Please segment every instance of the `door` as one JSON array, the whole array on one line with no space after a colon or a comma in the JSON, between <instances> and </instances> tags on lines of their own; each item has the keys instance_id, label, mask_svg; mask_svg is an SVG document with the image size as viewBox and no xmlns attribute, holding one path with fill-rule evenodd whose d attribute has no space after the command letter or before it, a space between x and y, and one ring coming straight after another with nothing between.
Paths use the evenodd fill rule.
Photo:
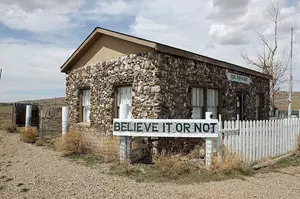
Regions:
<instances>
[{"instance_id":1,"label":"door","mask_svg":"<svg viewBox=\"0 0 300 199\"><path fill-rule=\"evenodd\" d=\"M244 117L245 101L245 94L243 93L238 93L236 96L236 114L239 114L239 118L240 120L244 120L245 119Z\"/></svg>"}]
</instances>

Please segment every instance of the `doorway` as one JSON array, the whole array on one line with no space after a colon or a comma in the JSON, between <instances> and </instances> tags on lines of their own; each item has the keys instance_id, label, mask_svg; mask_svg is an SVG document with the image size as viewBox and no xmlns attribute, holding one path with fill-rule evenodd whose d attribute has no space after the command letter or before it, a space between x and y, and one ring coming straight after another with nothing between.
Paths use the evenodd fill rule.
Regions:
<instances>
[{"instance_id":1,"label":"doorway","mask_svg":"<svg viewBox=\"0 0 300 199\"><path fill-rule=\"evenodd\" d=\"M236 96L236 115L239 114L239 118L240 120L244 120L245 118L244 119L245 114L244 116L245 106L245 94L243 93L237 93Z\"/></svg>"}]
</instances>

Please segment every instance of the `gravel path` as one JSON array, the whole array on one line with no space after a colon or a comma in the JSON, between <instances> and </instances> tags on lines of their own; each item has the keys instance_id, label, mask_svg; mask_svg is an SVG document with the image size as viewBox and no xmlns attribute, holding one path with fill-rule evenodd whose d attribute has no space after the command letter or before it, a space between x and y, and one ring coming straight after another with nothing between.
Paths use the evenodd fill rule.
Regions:
<instances>
[{"instance_id":1,"label":"gravel path","mask_svg":"<svg viewBox=\"0 0 300 199\"><path fill-rule=\"evenodd\" d=\"M247 177L245 181L236 179L218 182L184 185L179 185L171 183L138 183L126 178L111 175L107 174L99 169L95 169L73 163L61 157L58 153L48 149L20 142L17 134L6 134L0 131L0 199L11 198L90 198L149 198L153 199L158 198L164 199L165 198L300 198L300 167L291 167L276 173L259 174L254 177Z\"/></svg>"}]
</instances>

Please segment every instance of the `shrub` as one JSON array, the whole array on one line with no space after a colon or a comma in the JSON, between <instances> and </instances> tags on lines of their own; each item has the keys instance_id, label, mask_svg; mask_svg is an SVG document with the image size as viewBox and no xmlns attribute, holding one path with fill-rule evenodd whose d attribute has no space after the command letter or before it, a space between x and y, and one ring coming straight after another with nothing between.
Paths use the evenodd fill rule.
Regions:
<instances>
[{"instance_id":1,"label":"shrub","mask_svg":"<svg viewBox=\"0 0 300 199\"><path fill-rule=\"evenodd\" d=\"M105 162L110 162L117 161L119 158L120 145L120 141L119 137L104 137L101 141L101 146L95 150L95 153L103 158Z\"/></svg>"},{"instance_id":2,"label":"shrub","mask_svg":"<svg viewBox=\"0 0 300 199\"><path fill-rule=\"evenodd\" d=\"M236 173L245 174L249 174L251 171L250 166L243 162L241 158L238 154L232 154L221 157L223 158L219 161L217 158L218 157L213 158L212 164L210 169L211 169L212 172L222 174L232 174Z\"/></svg>"},{"instance_id":3,"label":"shrub","mask_svg":"<svg viewBox=\"0 0 300 199\"><path fill-rule=\"evenodd\" d=\"M90 141L86 136L84 133L75 131L76 130L71 130L66 136L57 143L56 144L57 149L63 151L67 153L78 154L87 154L92 153L93 149L92 143Z\"/></svg>"},{"instance_id":4,"label":"shrub","mask_svg":"<svg viewBox=\"0 0 300 199\"><path fill-rule=\"evenodd\" d=\"M9 133L13 133L17 132L17 126L13 124L7 124L5 127L5 131Z\"/></svg>"},{"instance_id":5,"label":"shrub","mask_svg":"<svg viewBox=\"0 0 300 199\"><path fill-rule=\"evenodd\" d=\"M188 161L188 158L180 156L164 156L160 155L162 156L158 156L156 161L155 164L155 168L159 170L164 177L169 177L167 178L175 179L184 174L189 173L196 168Z\"/></svg>"},{"instance_id":6,"label":"shrub","mask_svg":"<svg viewBox=\"0 0 300 199\"><path fill-rule=\"evenodd\" d=\"M20 135L21 141L28 143L35 143L37 135L37 130L35 128L31 127L26 127L28 128L23 128L21 131Z\"/></svg>"}]
</instances>

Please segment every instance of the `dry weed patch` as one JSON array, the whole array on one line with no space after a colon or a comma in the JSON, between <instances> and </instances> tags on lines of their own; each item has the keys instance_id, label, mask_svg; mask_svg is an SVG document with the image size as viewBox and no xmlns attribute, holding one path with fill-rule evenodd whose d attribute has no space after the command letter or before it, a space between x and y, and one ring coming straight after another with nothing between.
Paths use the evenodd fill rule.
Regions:
<instances>
[{"instance_id":1,"label":"dry weed patch","mask_svg":"<svg viewBox=\"0 0 300 199\"><path fill-rule=\"evenodd\" d=\"M21 141L28 143L35 143L37 136L37 132L36 128L30 127L26 128L23 128L20 133L20 137Z\"/></svg>"},{"instance_id":2,"label":"dry weed patch","mask_svg":"<svg viewBox=\"0 0 300 199\"><path fill-rule=\"evenodd\" d=\"M93 151L93 146L91 142L87 136L84 133L73 130L71 130L64 138L59 140L56 144L56 148L60 151L71 154L91 154Z\"/></svg>"},{"instance_id":3,"label":"dry weed patch","mask_svg":"<svg viewBox=\"0 0 300 199\"><path fill-rule=\"evenodd\" d=\"M297 151L295 152L300 153L300 135L298 135L297 138Z\"/></svg>"},{"instance_id":4,"label":"dry weed patch","mask_svg":"<svg viewBox=\"0 0 300 199\"><path fill-rule=\"evenodd\" d=\"M169 177L174 179L184 174L186 174L196 170L195 166L190 163L186 157L178 156L158 156L154 166L155 168L156 169L160 171L163 176Z\"/></svg>"},{"instance_id":5,"label":"dry weed patch","mask_svg":"<svg viewBox=\"0 0 300 199\"><path fill-rule=\"evenodd\" d=\"M119 160L120 141L119 137L114 137L110 136L112 137L105 137L100 141L102 142L100 147L95 150L95 154L101 156L104 160L106 162L114 162Z\"/></svg>"},{"instance_id":6,"label":"dry weed patch","mask_svg":"<svg viewBox=\"0 0 300 199\"><path fill-rule=\"evenodd\" d=\"M11 133L16 133L17 131L17 126L13 124L9 123L7 123L4 128L6 132Z\"/></svg>"},{"instance_id":7,"label":"dry weed patch","mask_svg":"<svg viewBox=\"0 0 300 199\"><path fill-rule=\"evenodd\" d=\"M222 157L222 160L220 161L215 157L213 160L211 168L210 167L211 172L213 172L217 174L224 174L228 175L233 174L239 174L248 175L252 173L251 168L249 165L242 161L242 160L241 156L235 153L233 154L227 155Z\"/></svg>"}]
</instances>

